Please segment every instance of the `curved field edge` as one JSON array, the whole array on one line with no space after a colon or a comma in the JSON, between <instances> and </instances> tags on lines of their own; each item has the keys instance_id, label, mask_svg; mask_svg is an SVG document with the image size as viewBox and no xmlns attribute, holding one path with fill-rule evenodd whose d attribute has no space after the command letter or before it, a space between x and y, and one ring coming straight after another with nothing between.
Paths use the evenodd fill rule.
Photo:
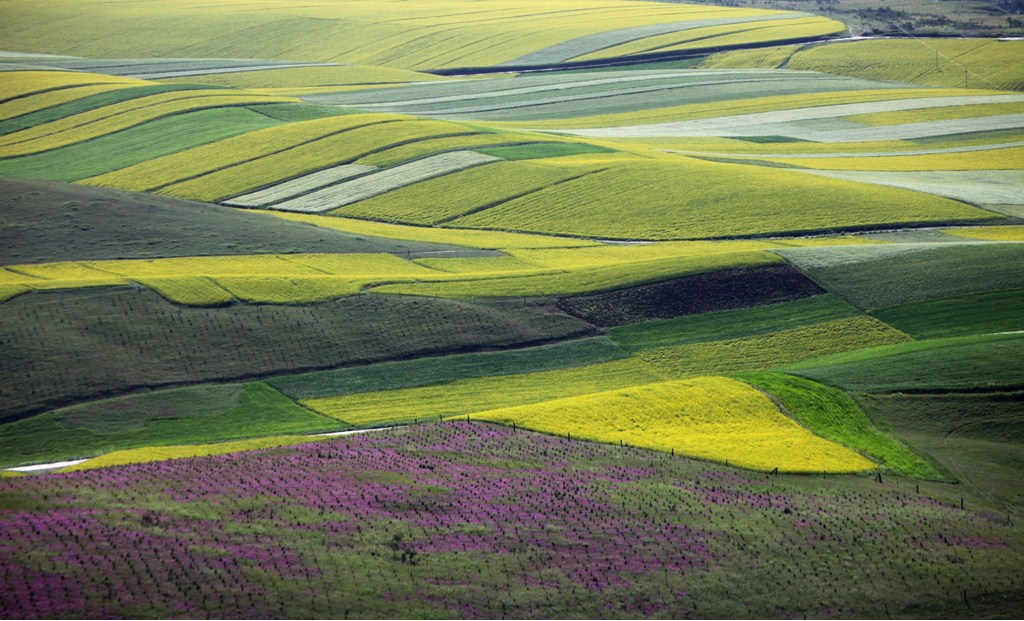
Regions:
<instances>
[{"instance_id":1,"label":"curved field edge","mask_svg":"<svg viewBox=\"0 0 1024 621\"><path fill-rule=\"evenodd\" d=\"M873 424L852 398L841 391L822 384L794 376L775 373L761 373L735 376L740 380L764 391L776 400L779 407L799 423L818 435L868 455L892 471L905 476L934 479L945 478L937 469L894 438L884 433Z\"/></svg>"},{"instance_id":2,"label":"curved field edge","mask_svg":"<svg viewBox=\"0 0 1024 621\"><path fill-rule=\"evenodd\" d=\"M844 447L816 436L782 414L766 396L743 383L720 377L703 377L687 380L653 384L524 406L479 412L472 419L501 423L557 435L608 443L628 443L633 446L671 452L755 470L773 470L798 473L848 473L869 471L877 468L874 463Z\"/></svg>"}]
</instances>

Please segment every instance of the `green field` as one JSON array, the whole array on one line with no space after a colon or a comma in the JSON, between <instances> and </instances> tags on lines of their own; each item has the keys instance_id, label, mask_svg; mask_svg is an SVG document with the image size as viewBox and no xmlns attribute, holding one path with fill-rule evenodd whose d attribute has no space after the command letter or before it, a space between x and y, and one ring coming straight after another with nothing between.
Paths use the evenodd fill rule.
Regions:
<instances>
[{"instance_id":1,"label":"green field","mask_svg":"<svg viewBox=\"0 0 1024 621\"><path fill-rule=\"evenodd\" d=\"M536 0L226 1L10 0L0 5L0 594L0 611L13 618L1016 618L1021 610L1024 414L1024 83L1019 2L752 1Z\"/></svg>"}]
</instances>

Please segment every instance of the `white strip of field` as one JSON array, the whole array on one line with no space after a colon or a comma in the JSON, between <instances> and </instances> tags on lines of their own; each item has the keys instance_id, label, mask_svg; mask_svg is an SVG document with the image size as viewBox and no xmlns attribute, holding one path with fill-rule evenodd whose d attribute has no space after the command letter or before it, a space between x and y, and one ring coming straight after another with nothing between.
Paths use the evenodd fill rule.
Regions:
<instances>
[{"instance_id":1,"label":"white strip of field","mask_svg":"<svg viewBox=\"0 0 1024 621\"><path fill-rule=\"evenodd\" d=\"M777 135L823 142L854 142L909 138L1024 127L1024 114L988 116L879 127L866 126L832 131L801 128L798 123L823 119L833 119L864 114L943 107L1000 103L1024 102L1024 94L1006 94L919 98L821 106L685 121L587 129L559 130L552 129L545 131L591 137L617 137L754 136Z\"/></svg>"},{"instance_id":2,"label":"white strip of field","mask_svg":"<svg viewBox=\"0 0 1024 621\"><path fill-rule=\"evenodd\" d=\"M262 207L291 198L362 175L378 170L376 167L360 165L346 164L318 171L240 196L221 202L225 205L243 207Z\"/></svg>"},{"instance_id":3,"label":"white strip of field","mask_svg":"<svg viewBox=\"0 0 1024 621\"><path fill-rule=\"evenodd\" d=\"M598 86L657 80L666 80L680 78L692 78L704 76L726 76L730 73L747 75L751 73L760 73L755 70L732 71L726 70L688 70L683 72L664 71L648 72L638 75L620 72L608 77L575 80L567 79L553 82L549 81L550 76L515 78L518 83L540 81L546 83L478 92L462 92L452 95L442 95L409 99L393 99L385 101L373 101L377 98L390 95L389 91L373 91L344 93L339 96L309 96L304 99L313 103L343 103L357 105L361 108L384 108L487 99L554 91L561 91ZM429 90L438 90L442 92L460 91L450 83L425 83L418 91ZM807 72L813 77L823 75ZM484 82L485 87L493 84ZM763 70L766 74L771 70Z\"/></svg>"},{"instance_id":4,"label":"white strip of field","mask_svg":"<svg viewBox=\"0 0 1024 621\"><path fill-rule=\"evenodd\" d=\"M50 470L53 470L76 465L86 462L88 459L80 459L76 460L73 460L25 466L14 467L5 469L8 471L25 473L32 472L38 472Z\"/></svg>"},{"instance_id":5,"label":"white strip of field","mask_svg":"<svg viewBox=\"0 0 1024 621\"><path fill-rule=\"evenodd\" d=\"M927 171L923 172L832 171L809 170L802 169L798 172L859 182L895 187L937 195L978 205L1024 205L1024 170Z\"/></svg>"},{"instance_id":6,"label":"white strip of field","mask_svg":"<svg viewBox=\"0 0 1024 621\"><path fill-rule=\"evenodd\" d=\"M271 209L307 213L321 213L415 183L496 161L502 161L501 158L471 151L455 151L436 155L386 169L345 182L331 186L270 206Z\"/></svg>"},{"instance_id":7,"label":"white strip of field","mask_svg":"<svg viewBox=\"0 0 1024 621\"><path fill-rule=\"evenodd\" d=\"M534 108L562 103L621 97L672 90L697 89L735 84L752 84L755 80L743 79L741 80L721 80L697 82L685 82L609 90L585 92L581 94L576 94L511 101L497 99L488 104L480 106L455 108L444 108L433 110L418 110L408 112L435 116L452 115L461 115L501 110L508 110L520 108ZM817 80L813 77L788 76L784 77L767 77L755 81L759 84L764 84L764 89L769 89L773 86L767 83L776 82L790 85L800 80ZM395 107L391 111L405 111L406 107ZM570 114L572 110L566 109L565 113Z\"/></svg>"},{"instance_id":8,"label":"white strip of field","mask_svg":"<svg viewBox=\"0 0 1024 621\"><path fill-rule=\"evenodd\" d=\"M641 39L683 31L706 27L763 21L796 19L814 17L811 13L787 12L783 13L726 18L699 19L625 28L582 36L530 53L502 63L497 66L523 66L557 64L581 56Z\"/></svg>"},{"instance_id":9,"label":"white strip of field","mask_svg":"<svg viewBox=\"0 0 1024 621\"><path fill-rule=\"evenodd\" d=\"M839 152L795 154L778 153L772 154L758 154L727 152L713 152L686 150L664 149L665 152L683 155L710 157L723 157L749 159L819 159L884 157L930 155L977 152L1012 148L1024 146L1024 141L935 149L897 151L879 152Z\"/></svg>"}]
</instances>

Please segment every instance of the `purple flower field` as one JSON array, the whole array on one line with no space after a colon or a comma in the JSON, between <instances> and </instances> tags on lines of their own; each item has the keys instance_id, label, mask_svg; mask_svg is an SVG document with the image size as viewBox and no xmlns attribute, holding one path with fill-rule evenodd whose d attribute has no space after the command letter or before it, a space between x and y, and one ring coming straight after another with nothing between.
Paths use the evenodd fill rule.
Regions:
<instances>
[{"instance_id":1,"label":"purple flower field","mask_svg":"<svg viewBox=\"0 0 1024 621\"><path fill-rule=\"evenodd\" d=\"M933 495L907 481L878 483L866 477L774 477L636 449L577 442L485 424L460 422L417 426L271 450L0 481L0 613L7 618L226 617L459 617L474 618L657 617L946 616L1012 613L1021 603L1022 535L1003 519L962 509L932 483Z\"/></svg>"}]
</instances>

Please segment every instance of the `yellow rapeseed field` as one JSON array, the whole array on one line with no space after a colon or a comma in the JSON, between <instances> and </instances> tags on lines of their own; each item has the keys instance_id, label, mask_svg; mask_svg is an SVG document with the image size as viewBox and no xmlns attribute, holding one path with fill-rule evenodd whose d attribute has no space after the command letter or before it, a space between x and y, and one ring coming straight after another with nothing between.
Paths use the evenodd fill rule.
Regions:
<instances>
[{"instance_id":1,"label":"yellow rapeseed field","mask_svg":"<svg viewBox=\"0 0 1024 621\"><path fill-rule=\"evenodd\" d=\"M722 377L701 377L688 380L652 384L522 406L475 413L471 418L518 426L561 436L616 444L621 443L715 461L752 469L805 473L843 473L869 471L877 468L874 463L847 448L814 435L781 413L765 395L746 384Z\"/></svg>"}]
</instances>

